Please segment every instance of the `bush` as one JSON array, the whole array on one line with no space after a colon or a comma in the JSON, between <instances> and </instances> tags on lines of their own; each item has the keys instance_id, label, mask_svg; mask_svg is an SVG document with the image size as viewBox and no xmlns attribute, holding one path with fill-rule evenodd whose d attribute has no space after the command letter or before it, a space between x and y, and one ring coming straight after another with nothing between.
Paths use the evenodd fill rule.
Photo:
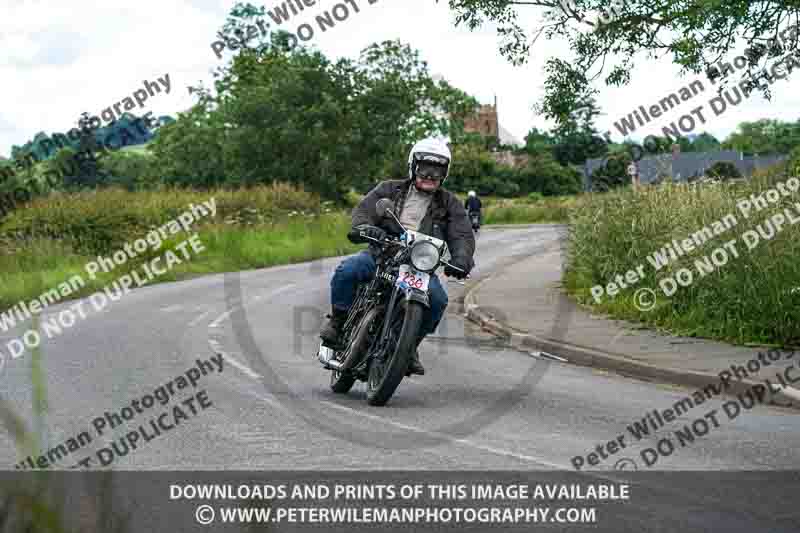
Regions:
<instances>
[{"instance_id":1,"label":"bush","mask_svg":"<svg viewBox=\"0 0 800 533\"><path fill-rule=\"evenodd\" d=\"M583 190L583 179L581 173L570 166L562 166L549 154L545 153L531 158L525 167L516 171L516 179L523 194L538 193L544 196L556 196L576 194Z\"/></svg>"},{"instance_id":2,"label":"bush","mask_svg":"<svg viewBox=\"0 0 800 533\"><path fill-rule=\"evenodd\" d=\"M249 225L268 223L290 212L304 213L319 211L320 203L317 196L285 184L273 185L233 191L218 190L206 192L188 191L178 189L133 193L114 188L41 198L31 202L28 209L15 211L0 223L0 241L21 244L41 237L65 240L77 253L98 254L117 249L133 239L143 236L151 229L162 225L187 210L190 203L197 205L214 197L217 204L217 223ZM202 224L214 223L214 219L209 217L201 220Z\"/></svg>"},{"instance_id":3,"label":"bush","mask_svg":"<svg viewBox=\"0 0 800 533\"><path fill-rule=\"evenodd\" d=\"M107 176L102 185L121 187L129 191L133 191L154 188L158 183L157 174L157 166L154 159L150 154L139 151L114 150L100 160L100 171Z\"/></svg>"},{"instance_id":4,"label":"bush","mask_svg":"<svg viewBox=\"0 0 800 533\"><path fill-rule=\"evenodd\" d=\"M706 176L715 179L725 180L730 179L738 179L742 178L742 174L732 162L721 161L713 164L706 172Z\"/></svg>"},{"instance_id":5,"label":"bush","mask_svg":"<svg viewBox=\"0 0 800 533\"><path fill-rule=\"evenodd\" d=\"M527 197L527 201L534 203L541 201L544 197L540 192L530 192Z\"/></svg>"},{"instance_id":6,"label":"bush","mask_svg":"<svg viewBox=\"0 0 800 533\"><path fill-rule=\"evenodd\" d=\"M787 228L752 250L747 250L740 236L767 218L797 202L799 197L781 199L781 203L747 220L738 216L737 201L752 194L759 194L774 185L767 178L754 178L746 182L725 183L714 187L694 187L688 184L667 184L658 188L647 188L636 193L631 190L614 191L607 194L589 196L590 201L576 207L572 212L565 285L586 303L597 306L589 290L596 285L605 285L617 275L644 265L645 279L613 297L605 297L598 310L618 318L640 321L682 335L707 337L742 343L793 345L800 341L800 296L792 288L800 286L800 233L795 228ZM739 224L688 254L672 259L668 265L656 270L648 259L653 253L663 249L667 243L682 240L730 214L735 214ZM736 237L738 256L706 275L700 276L695 262L709 256L713 250ZM668 298L659 288L661 279L675 276L682 267L694 273L694 281L689 287L680 287ZM645 312L636 309L632 295L643 286L655 289L657 296L655 308Z\"/></svg>"},{"instance_id":7,"label":"bush","mask_svg":"<svg viewBox=\"0 0 800 533\"><path fill-rule=\"evenodd\" d=\"M631 177L627 174L627 169L632 161L631 155L626 152L621 152L608 157L605 161L604 165L595 170L591 175L591 187L594 192L605 192L621 186L627 185L631 183Z\"/></svg>"},{"instance_id":8,"label":"bush","mask_svg":"<svg viewBox=\"0 0 800 533\"><path fill-rule=\"evenodd\" d=\"M788 170L791 176L794 177L800 176L800 146L798 146L790 153L788 161Z\"/></svg>"}]
</instances>

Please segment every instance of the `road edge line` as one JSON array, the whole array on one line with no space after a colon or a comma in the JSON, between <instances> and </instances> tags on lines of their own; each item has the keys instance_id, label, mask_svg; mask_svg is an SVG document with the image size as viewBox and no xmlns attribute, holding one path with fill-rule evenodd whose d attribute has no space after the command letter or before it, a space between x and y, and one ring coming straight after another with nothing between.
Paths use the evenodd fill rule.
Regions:
<instances>
[{"instance_id":1,"label":"road edge line","mask_svg":"<svg viewBox=\"0 0 800 533\"><path fill-rule=\"evenodd\" d=\"M535 336L526 331L518 330L500 321L483 311L475 294L482 285L514 264L526 260L522 260L503 266L499 272L482 278L469 288L463 297L464 315L467 319L505 341L513 348L523 351L532 349L549 352L568 359L568 362L576 365L613 371L633 378L656 380L672 384L700 389L710 385L719 385L719 375L657 366L639 361L630 356L605 352L595 348L579 346L564 342ZM781 390L777 392L770 391L768 404L800 410L800 398L792 394L786 394ZM731 396L744 393L759 383L751 380L742 380L728 383L729 387L719 393Z\"/></svg>"}]
</instances>

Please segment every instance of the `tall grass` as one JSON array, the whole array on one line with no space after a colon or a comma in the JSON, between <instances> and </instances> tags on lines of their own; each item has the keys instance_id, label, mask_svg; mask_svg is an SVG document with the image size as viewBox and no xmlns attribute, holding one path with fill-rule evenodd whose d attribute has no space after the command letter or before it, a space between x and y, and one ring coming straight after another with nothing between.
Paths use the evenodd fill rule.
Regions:
<instances>
[{"instance_id":1,"label":"tall grass","mask_svg":"<svg viewBox=\"0 0 800 533\"><path fill-rule=\"evenodd\" d=\"M93 280L86 274L85 265L100 255L108 256L132 240L144 237L151 228L160 226L186 209L189 203L199 204L214 197L218 208L217 218L204 218L189 231L196 232L205 249L157 278L154 282L172 281L207 274L261 268L352 253L361 248L345 239L350 226L350 215L324 207L315 196L280 185L243 191L210 191L205 193L186 191L145 192L135 193L113 190L61 198L57 197L42 199L12 215L0 225L0 270L3 282L0 286L0 310L8 308L20 301L34 298L79 274L87 285L70 297L88 295L168 250L172 250L190 236L182 231L169 238L160 249L148 251L110 272L100 274Z\"/></svg>"},{"instance_id":2,"label":"tall grass","mask_svg":"<svg viewBox=\"0 0 800 533\"><path fill-rule=\"evenodd\" d=\"M744 184L723 184L697 187L669 184L659 187L645 187L638 193L628 190L589 196L589 201L575 206L570 232L565 285L579 300L615 317L636 320L684 335L720 339L738 343L790 345L800 342L800 225L786 225L780 233L749 251L740 236L767 218L800 201L798 194L747 218L737 209L737 201L770 188L784 177L774 175L762 175ZM680 241L729 214L733 214L739 223L726 233L718 235L699 248L658 271L647 261L647 257L674 239ZM643 264L646 278L612 297L604 296L601 304L596 304L589 291L595 285L605 285ZM741 257L735 258L731 252L728 262L706 276L701 276L694 261L703 258L732 239L738 239L734 245ZM659 287L659 281L683 268L693 272L694 282L668 297ZM656 305L651 311L639 311L633 301L635 290L651 287L657 295Z\"/></svg>"},{"instance_id":3,"label":"tall grass","mask_svg":"<svg viewBox=\"0 0 800 533\"><path fill-rule=\"evenodd\" d=\"M72 194L55 194L34 200L24 209L19 209L0 222L0 245L7 249L27 245L27 240L39 237L51 238L69 245L77 252L99 254L115 249L176 217L188 209L189 204L199 205L214 198L217 209L216 220L206 216L198 221L199 226L221 222L243 226L266 224L282 219L292 212L303 215L321 211L322 206L318 197L284 184L275 185L233 191L223 190L199 191L172 189L131 193L121 189L108 189Z\"/></svg>"},{"instance_id":4,"label":"tall grass","mask_svg":"<svg viewBox=\"0 0 800 533\"><path fill-rule=\"evenodd\" d=\"M539 223L568 223L570 211L582 201L582 197L572 196L565 197L533 198L494 200L487 201L484 210L484 224L516 224Z\"/></svg>"},{"instance_id":5,"label":"tall grass","mask_svg":"<svg viewBox=\"0 0 800 533\"><path fill-rule=\"evenodd\" d=\"M346 234L350 227L350 218L341 214L329 214L320 216L280 222L269 226L247 228L219 225L205 227L198 231L199 239L205 249L158 277L154 282L173 281L208 274L262 268L352 253L362 248L347 241ZM117 278L141 266L145 262L138 257L108 273L100 272L94 280L86 274L85 265L97 257L77 254L70 248L52 239L34 239L25 251L9 256L0 256L0 268L3 272L3 283L0 287L0 309L9 308L19 301L33 298L78 274L87 284L71 297L84 296L101 289ZM175 251L175 247L189 236L180 232L157 251L140 257L149 258L164 254L167 249Z\"/></svg>"}]
</instances>

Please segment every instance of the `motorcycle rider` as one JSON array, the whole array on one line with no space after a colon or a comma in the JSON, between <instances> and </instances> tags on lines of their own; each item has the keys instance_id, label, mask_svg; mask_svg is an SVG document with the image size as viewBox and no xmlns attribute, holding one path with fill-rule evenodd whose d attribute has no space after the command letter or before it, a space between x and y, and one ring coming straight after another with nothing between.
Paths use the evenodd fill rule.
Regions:
<instances>
[{"instance_id":1,"label":"motorcycle rider","mask_svg":"<svg viewBox=\"0 0 800 533\"><path fill-rule=\"evenodd\" d=\"M480 199L476 196L476 192L473 190L468 191L468 197L465 202L465 208L468 214L470 214L473 212L477 212L479 217L479 224L482 220L481 209L482 205Z\"/></svg>"},{"instance_id":2,"label":"motorcycle rider","mask_svg":"<svg viewBox=\"0 0 800 533\"><path fill-rule=\"evenodd\" d=\"M369 242L359 235L362 231L369 237L382 240L389 233L397 234L400 230L393 219L379 218L375 208L378 201L386 197L394 202L392 209L404 227L446 241L451 258L448 262L464 272L445 266L444 275L464 279L474 266L475 239L465 211L456 196L442 187L448 175L452 157L447 144L435 138L427 138L415 143L408 156L408 179L384 181L371 190L352 212L352 228L347 237L352 243ZM379 249L371 245L369 249L346 259L337 267L331 281L331 317L320 333L323 343L336 346L349 309L353 302L358 284L368 282L376 271L375 258ZM429 285L430 308L425 310L420 337L417 341L417 348L425 336L436 330L448 303L448 297L437 276L432 273ZM419 361L418 348L412 356L408 370L414 374L424 375L425 369Z\"/></svg>"}]
</instances>

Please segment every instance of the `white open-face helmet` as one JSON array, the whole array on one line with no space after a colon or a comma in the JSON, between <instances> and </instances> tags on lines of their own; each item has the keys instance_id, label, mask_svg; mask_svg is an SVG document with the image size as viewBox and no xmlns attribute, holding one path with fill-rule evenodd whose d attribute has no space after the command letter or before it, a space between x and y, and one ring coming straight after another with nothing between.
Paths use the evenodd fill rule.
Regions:
<instances>
[{"instance_id":1,"label":"white open-face helmet","mask_svg":"<svg viewBox=\"0 0 800 533\"><path fill-rule=\"evenodd\" d=\"M470 190L468 193L469 198L470 197L474 197L476 196L476 192L474 190Z\"/></svg>"},{"instance_id":2,"label":"white open-face helmet","mask_svg":"<svg viewBox=\"0 0 800 533\"><path fill-rule=\"evenodd\" d=\"M441 179L441 184L443 184L449 174L449 169L452 158L450 150L445 142L436 138L430 137L417 142L412 148L409 154L408 161L409 178L414 180L418 176L422 176Z\"/></svg>"}]
</instances>

